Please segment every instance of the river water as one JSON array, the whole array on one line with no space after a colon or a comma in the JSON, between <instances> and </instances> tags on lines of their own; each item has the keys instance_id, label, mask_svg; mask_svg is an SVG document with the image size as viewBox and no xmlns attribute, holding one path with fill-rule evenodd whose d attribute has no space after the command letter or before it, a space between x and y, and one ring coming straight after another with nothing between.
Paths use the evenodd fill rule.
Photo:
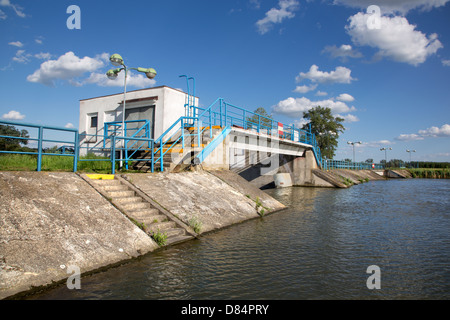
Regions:
<instances>
[{"instance_id":1,"label":"river water","mask_svg":"<svg viewBox=\"0 0 450 320\"><path fill-rule=\"evenodd\" d=\"M405 180L373 181L345 189L311 188L289 188L265 190L271 195L289 207L289 209L205 235L201 238L151 253L124 265L106 271L81 278L81 289L68 290L65 284L29 298L32 299L227 299L263 299L282 300L305 299L450 299L450 180L409 179ZM368 289L367 278L375 276L369 283L377 283L381 289ZM376 265L379 271L373 274L367 272L368 267Z\"/></svg>"}]
</instances>

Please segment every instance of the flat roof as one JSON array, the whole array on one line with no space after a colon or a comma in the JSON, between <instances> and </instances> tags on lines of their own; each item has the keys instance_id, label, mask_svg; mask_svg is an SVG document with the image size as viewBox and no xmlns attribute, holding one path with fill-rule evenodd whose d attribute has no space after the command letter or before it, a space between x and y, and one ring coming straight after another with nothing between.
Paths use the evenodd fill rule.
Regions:
<instances>
[{"instance_id":1,"label":"flat roof","mask_svg":"<svg viewBox=\"0 0 450 320\"><path fill-rule=\"evenodd\" d=\"M187 93L179 89L176 89L165 85L161 85L163 86L160 86L148 88L134 90L128 91L127 89L127 93L137 92L141 91L157 89L166 88L187 94ZM123 92L120 93L107 95L95 97L84 99L78 100L80 101L84 101L101 98L108 97L112 96L123 95ZM194 98L198 98L199 97L194 96ZM129 101L128 99L127 101Z\"/></svg>"}]
</instances>

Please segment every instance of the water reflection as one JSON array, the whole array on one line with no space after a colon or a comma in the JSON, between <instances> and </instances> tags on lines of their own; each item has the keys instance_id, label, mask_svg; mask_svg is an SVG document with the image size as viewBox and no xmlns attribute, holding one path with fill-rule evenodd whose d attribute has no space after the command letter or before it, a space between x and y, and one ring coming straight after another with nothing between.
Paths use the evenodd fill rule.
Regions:
<instances>
[{"instance_id":1,"label":"water reflection","mask_svg":"<svg viewBox=\"0 0 450 320\"><path fill-rule=\"evenodd\" d=\"M449 222L450 200L448 196L450 189L450 180L411 180L407 181L378 181L355 186L349 189L292 188L265 190L290 208L289 209L207 235L202 238L149 254L131 263L97 274L83 278L81 290L70 291L64 286L31 298L40 299L321 299L446 299L450 298L449 254L450 250ZM366 270L369 265L379 265L382 273L382 290L368 290L366 286L367 275Z\"/></svg>"}]
</instances>

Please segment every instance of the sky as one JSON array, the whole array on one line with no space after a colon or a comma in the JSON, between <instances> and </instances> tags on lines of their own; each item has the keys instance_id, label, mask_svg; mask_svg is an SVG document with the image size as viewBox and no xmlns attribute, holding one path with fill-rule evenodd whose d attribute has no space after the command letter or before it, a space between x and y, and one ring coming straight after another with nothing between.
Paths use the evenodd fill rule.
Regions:
<instances>
[{"instance_id":1,"label":"sky","mask_svg":"<svg viewBox=\"0 0 450 320\"><path fill-rule=\"evenodd\" d=\"M329 107L335 116L344 118L345 131L340 137L335 159L353 159L353 147L346 142L362 141L355 148L355 161L394 159L430 161L450 161L450 0L144 0L117 1L113 0L80 1L50 0L0 0L0 119L64 127L78 128L79 100L123 92L123 79L108 80L104 73L112 67L108 57L115 52L121 54L128 67L151 67L157 70L157 78L150 80L140 73L132 73L127 83L128 91L164 85L188 91L185 75L195 78L196 92L201 106L206 107L219 97L230 103L252 111L261 106L279 122L300 126L304 123L303 112L317 106ZM382 147L393 148L387 152L381 151Z\"/></svg>"}]
</instances>

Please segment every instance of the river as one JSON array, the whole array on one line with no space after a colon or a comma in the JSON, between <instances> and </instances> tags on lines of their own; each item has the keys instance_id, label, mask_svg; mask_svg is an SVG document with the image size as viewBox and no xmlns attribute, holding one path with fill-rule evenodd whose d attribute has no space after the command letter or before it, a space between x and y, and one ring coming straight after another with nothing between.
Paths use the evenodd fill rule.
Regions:
<instances>
[{"instance_id":1,"label":"river","mask_svg":"<svg viewBox=\"0 0 450 320\"><path fill-rule=\"evenodd\" d=\"M372 181L346 189L318 188L293 188L264 190L289 207L289 209L205 235L201 238L151 253L126 264L106 271L81 278L81 289L69 290L64 284L28 298L31 299L208 299L220 300L245 299L293 300L298 299L450 299L450 180L410 179L404 180ZM367 283L369 278L375 276L370 283L378 283L379 289L369 289ZM372 274L367 272L368 266L378 266L378 271Z\"/></svg>"}]
</instances>

